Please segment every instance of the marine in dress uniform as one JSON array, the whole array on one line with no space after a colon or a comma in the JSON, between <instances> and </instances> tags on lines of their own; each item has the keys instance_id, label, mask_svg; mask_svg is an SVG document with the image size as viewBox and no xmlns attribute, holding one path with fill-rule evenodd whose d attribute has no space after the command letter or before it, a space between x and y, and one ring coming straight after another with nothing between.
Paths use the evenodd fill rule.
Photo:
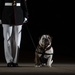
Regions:
<instances>
[{"instance_id":1,"label":"marine in dress uniform","mask_svg":"<svg viewBox=\"0 0 75 75\"><path fill-rule=\"evenodd\" d=\"M20 46L21 38L21 32L23 24L24 23L26 23L28 19L28 12L27 7L26 0L0 0L0 24L2 24L3 29L4 43L4 49L5 57L7 64L8 68L9 67L13 66L14 67L18 66L18 54Z\"/></svg>"}]
</instances>

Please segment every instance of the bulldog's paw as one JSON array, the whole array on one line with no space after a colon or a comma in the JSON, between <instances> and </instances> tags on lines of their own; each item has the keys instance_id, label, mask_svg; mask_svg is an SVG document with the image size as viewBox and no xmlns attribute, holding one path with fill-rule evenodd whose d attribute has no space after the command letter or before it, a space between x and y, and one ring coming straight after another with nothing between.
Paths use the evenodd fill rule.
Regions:
<instances>
[{"instance_id":1,"label":"bulldog's paw","mask_svg":"<svg viewBox=\"0 0 75 75\"><path fill-rule=\"evenodd\" d=\"M52 67L53 60L51 61L47 64L48 67Z\"/></svg>"},{"instance_id":2,"label":"bulldog's paw","mask_svg":"<svg viewBox=\"0 0 75 75\"><path fill-rule=\"evenodd\" d=\"M41 67L43 65L35 65L35 67Z\"/></svg>"}]
</instances>

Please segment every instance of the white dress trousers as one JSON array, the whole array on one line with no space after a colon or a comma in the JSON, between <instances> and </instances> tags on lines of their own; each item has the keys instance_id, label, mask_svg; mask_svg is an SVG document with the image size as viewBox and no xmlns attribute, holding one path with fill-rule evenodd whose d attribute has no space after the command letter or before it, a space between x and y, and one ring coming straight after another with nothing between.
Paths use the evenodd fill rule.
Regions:
<instances>
[{"instance_id":1,"label":"white dress trousers","mask_svg":"<svg viewBox=\"0 0 75 75\"><path fill-rule=\"evenodd\" d=\"M21 39L21 35L22 25L12 26L11 26L7 24L2 24L3 30L4 44L4 50L5 58L7 63L12 63L10 62L17 63L18 61L18 54L20 46Z\"/></svg>"}]
</instances>

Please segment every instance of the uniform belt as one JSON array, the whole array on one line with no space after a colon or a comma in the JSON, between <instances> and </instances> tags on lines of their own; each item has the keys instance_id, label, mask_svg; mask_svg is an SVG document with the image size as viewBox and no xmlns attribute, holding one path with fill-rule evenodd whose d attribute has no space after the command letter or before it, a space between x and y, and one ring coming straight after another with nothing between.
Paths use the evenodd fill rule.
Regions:
<instances>
[{"instance_id":1,"label":"uniform belt","mask_svg":"<svg viewBox=\"0 0 75 75\"><path fill-rule=\"evenodd\" d=\"M19 3L14 3L16 4L12 3L5 3L5 6L21 6L21 4Z\"/></svg>"}]
</instances>

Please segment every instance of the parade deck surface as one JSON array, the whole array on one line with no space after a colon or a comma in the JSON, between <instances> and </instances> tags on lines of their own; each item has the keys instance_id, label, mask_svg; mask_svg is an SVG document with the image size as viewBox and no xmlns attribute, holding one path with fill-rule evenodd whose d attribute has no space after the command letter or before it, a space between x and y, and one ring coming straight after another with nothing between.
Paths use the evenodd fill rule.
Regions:
<instances>
[{"instance_id":1,"label":"parade deck surface","mask_svg":"<svg viewBox=\"0 0 75 75\"><path fill-rule=\"evenodd\" d=\"M19 67L7 67L5 63L0 63L0 75L75 75L75 64L63 64L55 63L57 64L54 63L51 68L46 66L44 67L36 68L34 64L35 63L19 63Z\"/></svg>"}]
</instances>

